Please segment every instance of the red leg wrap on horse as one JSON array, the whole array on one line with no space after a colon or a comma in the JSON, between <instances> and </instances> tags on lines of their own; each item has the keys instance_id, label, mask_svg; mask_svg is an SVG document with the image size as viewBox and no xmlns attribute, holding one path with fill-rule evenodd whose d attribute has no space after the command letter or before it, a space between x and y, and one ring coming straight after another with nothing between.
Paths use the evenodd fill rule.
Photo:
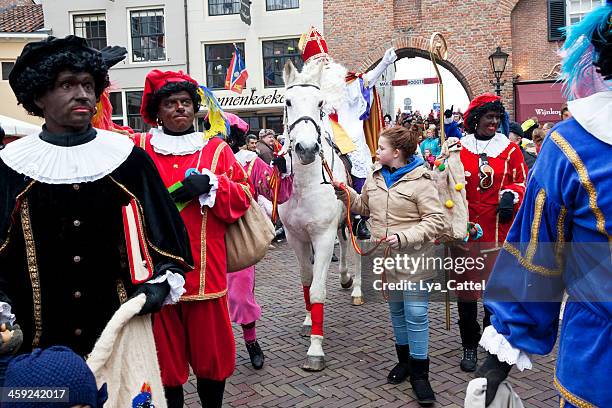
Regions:
<instances>
[{"instance_id":1,"label":"red leg wrap on horse","mask_svg":"<svg viewBox=\"0 0 612 408\"><path fill-rule=\"evenodd\" d=\"M310 287L308 286L303 286L303 291L306 308L307 311L311 311L310 294Z\"/></svg>"},{"instance_id":2,"label":"red leg wrap on horse","mask_svg":"<svg viewBox=\"0 0 612 408\"><path fill-rule=\"evenodd\" d=\"M323 325L324 307L324 303L313 303L311 313L312 326L311 335L318 335L323 336Z\"/></svg>"}]
</instances>

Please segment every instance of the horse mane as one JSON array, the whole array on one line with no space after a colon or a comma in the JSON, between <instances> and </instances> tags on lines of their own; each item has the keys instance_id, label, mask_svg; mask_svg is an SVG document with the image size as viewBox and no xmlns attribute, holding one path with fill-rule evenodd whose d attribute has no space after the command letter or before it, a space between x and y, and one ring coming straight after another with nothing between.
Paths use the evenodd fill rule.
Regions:
<instances>
[{"instance_id":1,"label":"horse mane","mask_svg":"<svg viewBox=\"0 0 612 408\"><path fill-rule=\"evenodd\" d=\"M325 108L328 113L341 106L348 100L348 96L346 88L346 77L348 70L338 63L331 61L327 62L322 71L321 76L317 78L319 71L319 66L322 62L317 59L306 64L303 68L302 72L307 79L315 82L320 86L323 97L326 103Z\"/></svg>"}]
</instances>

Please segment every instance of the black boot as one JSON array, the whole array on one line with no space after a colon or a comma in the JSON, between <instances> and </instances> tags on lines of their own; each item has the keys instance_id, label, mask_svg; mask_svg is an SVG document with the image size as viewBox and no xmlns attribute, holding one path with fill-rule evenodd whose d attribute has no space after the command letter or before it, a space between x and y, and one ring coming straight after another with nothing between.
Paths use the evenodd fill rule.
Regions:
<instances>
[{"instance_id":1,"label":"black boot","mask_svg":"<svg viewBox=\"0 0 612 408\"><path fill-rule=\"evenodd\" d=\"M184 398L183 389L182 385L177 387L164 387L164 391L167 402L168 408L184 408Z\"/></svg>"},{"instance_id":2,"label":"black boot","mask_svg":"<svg viewBox=\"0 0 612 408\"><path fill-rule=\"evenodd\" d=\"M398 384L404 381L410 374L410 356L409 345L401 345L395 344L396 351L398 358L398 362L390 372L387 377L387 382L390 384Z\"/></svg>"},{"instance_id":3,"label":"black boot","mask_svg":"<svg viewBox=\"0 0 612 408\"><path fill-rule=\"evenodd\" d=\"M362 240L366 240L370 239L371 235L366 223L366 221L362 218L360 219L356 219L358 222L356 235L358 239Z\"/></svg>"},{"instance_id":4,"label":"black boot","mask_svg":"<svg viewBox=\"0 0 612 408\"><path fill-rule=\"evenodd\" d=\"M246 347L248 351L250 358L252 364L255 369L258 370L262 368L264 364L264 355L259 344L257 340L250 343L246 342Z\"/></svg>"},{"instance_id":5,"label":"black boot","mask_svg":"<svg viewBox=\"0 0 612 408\"><path fill-rule=\"evenodd\" d=\"M222 406L223 397L225 384L225 380L221 381L210 380L210 379L197 378L197 391L200 398L201 404L203 408L221 408Z\"/></svg>"},{"instance_id":6,"label":"black boot","mask_svg":"<svg viewBox=\"0 0 612 408\"><path fill-rule=\"evenodd\" d=\"M461 361L460 366L461 370L465 372L474 372L477 367L477 348L463 348L463 357Z\"/></svg>"},{"instance_id":7,"label":"black boot","mask_svg":"<svg viewBox=\"0 0 612 408\"><path fill-rule=\"evenodd\" d=\"M474 300L467 302L458 302L459 322L458 322L463 350L463 357L460 364L461 371L472 372L476 370L477 366L477 349L481 334L481 329L477 319L477 304Z\"/></svg>"},{"instance_id":8,"label":"black boot","mask_svg":"<svg viewBox=\"0 0 612 408\"><path fill-rule=\"evenodd\" d=\"M410 360L410 370L411 374L410 378L410 382L418 402L422 406L431 406L436 400L434 392L429 381L429 358L425 359L415 359L411 357Z\"/></svg>"}]
</instances>

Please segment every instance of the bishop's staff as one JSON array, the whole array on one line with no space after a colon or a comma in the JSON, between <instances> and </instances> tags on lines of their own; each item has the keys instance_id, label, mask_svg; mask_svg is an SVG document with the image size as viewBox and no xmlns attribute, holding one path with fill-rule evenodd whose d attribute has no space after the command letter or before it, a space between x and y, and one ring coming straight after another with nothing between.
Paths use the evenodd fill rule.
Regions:
<instances>
[{"instance_id":1,"label":"bishop's staff","mask_svg":"<svg viewBox=\"0 0 612 408\"><path fill-rule=\"evenodd\" d=\"M445 38L438 32L434 32L430 38L429 54L438 78L438 84L440 99L440 105L439 118L441 118L444 111L444 104L443 81L441 74L438 67L438 62L444 60L448 57L448 47ZM441 146L445 141L445 135L443 121L440 119L440 132Z\"/></svg>"},{"instance_id":2,"label":"bishop's staff","mask_svg":"<svg viewBox=\"0 0 612 408\"><path fill-rule=\"evenodd\" d=\"M440 109L438 117L440 118L440 143L442 146L445 142L445 133L443 120L441 119L444 112L444 104L443 81L440 71L438 67L438 62L444 60L448 57L448 47L445 38L438 32L434 32L430 38L429 52L438 80L438 84L440 99ZM450 295L447 289L445 292L445 304L446 330L450 330ZM447 269L444 268L445 287L448 287L449 274ZM449 251L448 246L444 245L445 258Z\"/></svg>"}]
</instances>

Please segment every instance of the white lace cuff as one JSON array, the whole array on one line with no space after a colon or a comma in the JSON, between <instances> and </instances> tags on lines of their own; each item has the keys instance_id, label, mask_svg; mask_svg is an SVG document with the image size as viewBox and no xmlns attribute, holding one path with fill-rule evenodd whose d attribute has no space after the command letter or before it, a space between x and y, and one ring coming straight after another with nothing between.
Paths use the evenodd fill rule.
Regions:
<instances>
[{"instance_id":1,"label":"white lace cuff","mask_svg":"<svg viewBox=\"0 0 612 408\"><path fill-rule=\"evenodd\" d=\"M218 177L209 170L205 168L201 170L202 174L208 175L210 179L210 184L211 188L209 192L205 194L199 195L199 202L201 207L207 206L207 207L211 208L214 206L216 197L216 192L218 189Z\"/></svg>"},{"instance_id":2,"label":"white lace cuff","mask_svg":"<svg viewBox=\"0 0 612 408\"><path fill-rule=\"evenodd\" d=\"M514 195L514 199L513 204L518 204L519 202L519 194L516 192L512 190L508 189L505 189L500 191L500 198L505 192L509 192L513 194Z\"/></svg>"},{"instance_id":3,"label":"white lace cuff","mask_svg":"<svg viewBox=\"0 0 612 408\"><path fill-rule=\"evenodd\" d=\"M163 305L176 304L180 298L186 291L184 287L185 281L184 277L180 274L169 271L166 271L166 273L157 277L146 282L148 284L159 283L163 282L167 280L170 287L170 291L163 303Z\"/></svg>"},{"instance_id":4,"label":"white lace cuff","mask_svg":"<svg viewBox=\"0 0 612 408\"><path fill-rule=\"evenodd\" d=\"M515 348L508 342L504 336L498 333L494 327L491 325L486 327L479 343L482 347L490 353L496 355L498 359L511 365L516 365L519 370L530 369L532 368L532 363L529 354Z\"/></svg>"},{"instance_id":5,"label":"white lace cuff","mask_svg":"<svg viewBox=\"0 0 612 408\"><path fill-rule=\"evenodd\" d=\"M15 316L11 311L11 305L5 302L0 302L0 324L9 323L13 325L15 321Z\"/></svg>"}]
</instances>

